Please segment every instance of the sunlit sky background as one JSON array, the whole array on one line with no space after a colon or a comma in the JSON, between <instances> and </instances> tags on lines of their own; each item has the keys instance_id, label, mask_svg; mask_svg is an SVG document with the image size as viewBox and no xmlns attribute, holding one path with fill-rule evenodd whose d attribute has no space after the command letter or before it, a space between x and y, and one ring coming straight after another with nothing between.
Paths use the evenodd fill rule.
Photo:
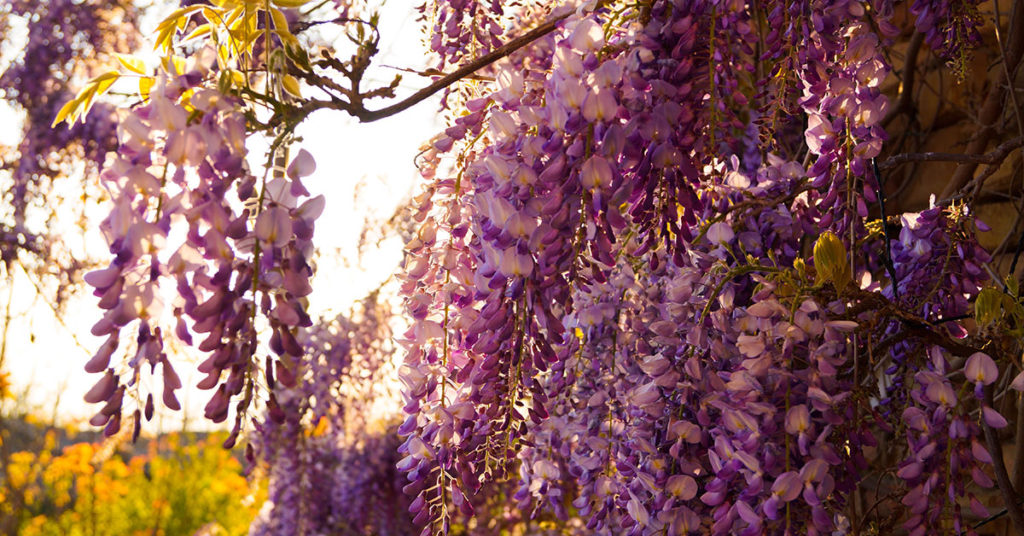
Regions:
<instances>
[{"instance_id":1,"label":"sunlit sky background","mask_svg":"<svg viewBox=\"0 0 1024 536\"><path fill-rule=\"evenodd\" d=\"M328 208L317 222L314 240L320 252L309 310L313 317L349 311L351 304L386 280L401 263L401 241L396 235L369 249L359 262L356 251L359 235L367 216L386 219L416 187L417 172L413 160L422 145L442 128L437 113L439 99L435 97L399 115L370 124L360 124L338 112L320 112L311 116L296 132L304 139L292 148L293 156L302 147L314 155L318 166L314 175L303 180L312 195L325 194ZM89 334L92 324L101 316L91 293L73 298L62 321L58 320L23 273L16 273L6 369L11 372L15 393L28 393L23 402L45 417L54 414L61 425L86 420L100 408L83 402L83 395L99 377L84 372L82 367L104 340ZM381 51L375 64L424 70L427 60L414 0L388 0L381 10ZM185 387L178 393L186 411L159 418L156 428L177 429L186 414L190 428L206 427L201 415L210 393L193 388L201 376L189 373L195 366L178 365ZM0 144L17 144L19 115L0 103ZM405 95L431 82L413 74L405 74L400 95ZM108 255L96 235L88 243L100 245L89 253L105 263ZM250 147L255 162L262 162L265 144L255 143ZM377 81L391 80L396 71L381 67L376 72ZM143 22L142 35L147 37L159 19L153 16ZM329 39L338 36L338 31L322 25L321 35ZM361 190L356 198L356 184Z\"/></svg>"}]
</instances>

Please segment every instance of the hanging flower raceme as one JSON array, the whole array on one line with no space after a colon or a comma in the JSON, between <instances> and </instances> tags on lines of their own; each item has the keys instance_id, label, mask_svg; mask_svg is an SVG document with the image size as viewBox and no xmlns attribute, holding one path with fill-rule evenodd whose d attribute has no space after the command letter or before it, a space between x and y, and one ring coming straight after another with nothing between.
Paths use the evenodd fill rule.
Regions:
<instances>
[{"instance_id":1,"label":"hanging flower raceme","mask_svg":"<svg viewBox=\"0 0 1024 536\"><path fill-rule=\"evenodd\" d=\"M501 45L505 10L509 8L497 1L457 0L446 0L422 6L422 10L430 10L428 19L432 25L429 44L430 50L440 57L438 68L442 70L450 66L457 66L466 60L478 57Z\"/></svg>"},{"instance_id":2,"label":"hanging flower raceme","mask_svg":"<svg viewBox=\"0 0 1024 536\"><path fill-rule=\"evenodd\" d=\"M394 431L394 414L380 411L382 399L387 400L390 394L380 386L394 373L392 358L394 351L389 324L392 320L389 309L372 295L364 301L358 314L320 321L298 338L305 352L295 362L290 379L274 378L270 386L271 400L253 435L252 455L258 467L266 467L269 473L269 497L250 533L273 535L295 532L307 534L412 535L418 531L408 510L410 501L401 491L405 480L395 467L399 440Z\"/></svg>"},{"instance_id":3,"label":"hanging flower raceme","mask_svg":"<svg viewBox=\"0 0 1024 536\"><path fill-rule=\"evenodd\" d=\"M914 0L909 8L915 17L915 27L917 31L923 33L925 41L935 52L951 63L956 74L962 78L970 50L980 42L981 38L978 30L981 25L978 0L971 0L956 2L937 0Z\"/></svg>"},{"instance_id":4,"label":"hanging flower raceme","mask_svg":"<svg viewBox=\"0 0 1024 536\"><path fill-rule=\"evenodd\" d=\"M271 332L269 348L280 356L278 376L285 376L292 359L304 353L294 337L297 329L310 325L304 299L310 289L313 222L323 209L323 197L299 202L307 194L299 179L311 173L314 165L309 155L301 151L286 173L258 186L245 161L246 122L235 100L205 86L212 63L211 51L203 48L180 74L174 66L158 77L147 104L139 107L122 123L120 151L108 164L102 175L117 204L103 226L114 258L109 267L86 275L107 314L93 327L93 334L108 336L108 342L86 367L91 372L106 370L117 380L117 388L92 396L108 404L92 421L98 425L107 423L107 433L116 432L124 389L132 389L139 397L143 367L148 364L151 374L159 363L163 368L162 400L169 409L180 408L174 391L182 386L163 347L170 331L185 345L193 344L193 335L202 334L196 348L208 356L198 367L207 377L198 384L201 389L216 389L205 409L206 417L217 423L227 419L231 398L238 396L234 432L227 442L233 443L241 427L242 416L253 398L258 315L267 319ZM134 355L125 365L109 367L112 355L129 324L136 326ZM172 330L162 325L166 291L173 285L170 307L176 322ZM146 417L152 416L152 397L147 396Z\"/></svg>"},{"instance_id":5,"label":"hanging flower raceme","mask_svg":"<svg viewBox=\"0 0 1024 536\"><path fill-rule=\"evenodd\" d=\"M820 60L809 63L801 74L805 92L801 103L808 116L805 138L808 149L816 158L809 171L813 187L820 192L815 204L822 213L819 226L831 229L849 243L849 236L859 236L864 232L859 223L868 216L868 205L877 202L878 184L870 170L870 160L879 154L886 135L880 124L888 107L888 99L882 94L879 86L890 70L880 55L879 38L867 24L850 15L863 7L853 2L843 4L851 13L843 13L840 5L832 9L833 18L827 22L833 33L815 32L811 47Z\"/></svg>"}]
</instances>

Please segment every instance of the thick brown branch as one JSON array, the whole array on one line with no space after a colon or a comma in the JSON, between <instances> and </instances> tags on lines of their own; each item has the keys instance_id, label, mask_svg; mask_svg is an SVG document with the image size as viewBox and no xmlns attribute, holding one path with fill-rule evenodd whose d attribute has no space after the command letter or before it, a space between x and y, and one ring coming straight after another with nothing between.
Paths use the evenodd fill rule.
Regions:
<instances>
[{"instance_id":1,"label":"thick brown branch","mask_svg":"<svg viewBox=\"0 0 1024 536\"><path fill-rule=\"evenodd\" d=\"M902 113L912 113L913 109L913 105L911 99L916 71L918 53L924 40L924 34L915 31L908 45L903 67L900 94L895 105L886 115L882 121L883 128L887 128L890 122Z\"/></svg>"},{"instance_id":2,"label":"thick brown branch","mask_svg":"<svg viewBox=\"0 0 1024 536\"><path fill-rule=\"evenodd\" d=\"M870 311L879 318L887 318L900 322L903 328L900 332L892 337L885 339L875 346L875 350L884 349L896 342L910 338L916 338L926 343L941 347L953 355L960 357L967 357L982 350L973 346L959 342L938 330L928 321L902 309L880 293L853 289L845 291L860 302L853 305L839 318L848 319L856 321L860 314Z\"/></svg>"}]
</instances>

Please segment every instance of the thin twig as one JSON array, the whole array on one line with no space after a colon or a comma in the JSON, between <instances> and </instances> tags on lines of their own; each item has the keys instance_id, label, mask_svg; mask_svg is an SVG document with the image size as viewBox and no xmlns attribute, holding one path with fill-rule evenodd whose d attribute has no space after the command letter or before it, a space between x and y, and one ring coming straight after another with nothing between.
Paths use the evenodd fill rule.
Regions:
<instances>
[{"instance_id":1,"label":"thin twig","mask_svg":"<svg viewBox=\"0 0 1024 536\"><path fill-rule=\"evenodd\" d=\"M908 45L903 67L901 85L901 92L895 105L886 115L882 120L882 124L883 128L887 128L890 122L901 114L906 113L913 115L914 112L911 98L916 70L917 59L918 53L924 40L924 34L920 32L915 31Z\"/></svg>"},{"instance_id":2,"label":"thin twig","mask_svg":"<svg viewBox=\"0 0 1024 536\"><path fill-rule=\"evenodd\" d=\"M914 153L905 153L894 155L878 164L879 169L889 169L910 162L932 161L943 162L954 162L993 165L1001 164L1011 151L1024 145L1024 136L1019 136L1001 144L990 152L983 154L932 152Z\"/></svg>"},{"instance_id":3,"label":"thin twig","mask_svg":"<svg viewBox=\"0 0 1024 536\"><path fill-rule=\"evenodd\" d=\"M1008 274L1011 275L1015 274L1016 268L1022 252L1024 249L1024 231L1022 231L1019 239L1017 245L1014 257L1010 266Z\"/></svg>"},{"instance_id":4,"label":"thin twig","mask_svg":"<svg viewBox=\"0 0 1024 536\"><path fill-rule=\"evenodd\" d=\"M997 520L1006 515L1009 511L1005 508L999 512L988 517L977 523L972 528L977 529L987 524ZM1018 505L1024 503L1024 498L1018 500Z\"/></svg>"},{"instance_id":5,"label":"thin twig","mask_svg":"<svg viewBox=\"0 0 1024 536\"><path fill-rule=\"evenodd\" d=\"M2 331L0 331L0 373L2 373L6 357L8 338L8 332L12 319L11 309L14 295L14 275L12 271L8 270L8 276L7 280L9 287L4 316L4 325ZM2 399L2 393L0 393L0 399Z\"/></svg>"},{"instance_id":6,"label":"thin twig","mask_svg":"<svg viewBox=\"0 0 1024 536\"><path fill-rule=\"evenodd\" d=\"M1019 491L1024 489L1024 461L1021 454L1024 443L1024 399L1018 393L1017 404L1017 420L1015 434L1015 443L1016 452L1014 458L1013 473L1011 479L1014 489Z\"/></svg>"},{"instance_id":7,"label":"thin twig","mask_svg":"<svg viewBox=\"0 0 1024 536\"><path fill-rule=\"evenodd\" d=\"M90 357L93 352L84 345L73 330L68 326L58 309L57 305L51 302L40 285L32 277L27 277L28 281L33 285L37 296L41 298L45 304L49 307L58 323L67 331L75 345L83 351ZM18 260L19 266L26 275L28 275L28 269Z\"/></svg>"},{"instance_id":8,"label":"thin twig","mask_svg":"<svg viewBox=\"0 0 1024 536\"><path fill-rule=\"evenodd\" d=\"M898 283L898 279L892 257L889 230L885 206L885 192L883 180L879 171L879 167L875 158L872 158L872 164L873 170L878 187L878 197L883 234L885 254L885 266L890 276L893 292L893 300L899 302Z\"/></svg>"}]
</instances>

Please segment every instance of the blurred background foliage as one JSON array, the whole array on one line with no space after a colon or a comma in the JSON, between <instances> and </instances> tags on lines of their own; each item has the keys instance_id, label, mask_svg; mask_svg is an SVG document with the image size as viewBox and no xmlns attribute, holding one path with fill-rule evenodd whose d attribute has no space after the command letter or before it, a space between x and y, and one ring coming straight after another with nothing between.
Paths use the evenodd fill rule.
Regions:
<instances>
[{"instance_id":1,"label":"blurred background foliage","mask_svg":"<svg viewBox=\"0 0 1024 536\"><path fill-rule=\"evenodd\" d=\"M242 463L233 452L219 447L225 434L172 433L141 441L133 446L122 437L93 442L90 434L75 435L72 431L39 425L36 419L21 416L15 419L5 418L2 438L3 468L0 472L0 534L17 534L27 536L79 536L130 535L167 536L198 534L208 536L245 534L266 495L265 478L246 479ZM24 444L25 429L38 432L37 437ZM19 450L14 450L18 437L22 438Z\"/></svg>"}]
</instances>

